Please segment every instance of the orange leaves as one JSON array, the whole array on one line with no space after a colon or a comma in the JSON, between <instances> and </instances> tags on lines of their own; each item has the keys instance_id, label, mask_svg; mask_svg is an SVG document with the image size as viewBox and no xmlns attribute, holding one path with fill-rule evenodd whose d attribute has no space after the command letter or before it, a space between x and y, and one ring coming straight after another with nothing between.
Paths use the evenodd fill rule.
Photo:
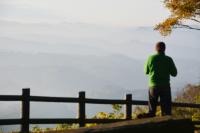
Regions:
<instances>
[{"instance_id":1,"label":"orange leaves","mask_svg":"<svg viewBox=\"0 0 200 133\"><path fill-rule=\"evenodd\" d=\"M173 26L179 23L179 18L175 18L171 17L173 18L169 18L164 21L165 22L160 23L157 25L156 25L154 29L156 30L160 30L158 31L162 34L160 35L166 36L170 34L172 30Z\"/></svg>"},{"instance_id":2,"label":"orange leaves","mask_svg":"<svg viewBox=\"0 0 200 133\"><path fill-rule=\"evenodd\" d=\"M164 3L165 7L169 9L171 13L170 17L165 20L165 21L160 23L155 26L155 30L158 30L161 34L162 35L166 36L170 34L171 33L173 28L176 27L187 28L192 29L196 29L186 25L182 25L182 22L185 20L193 20L191 21L198 20L196 21L197 23L200 15L200 0L165 0ZM181 24L182 26L182 27L180 26ZM193 19L196 18L198 19Z\"/></svg>"}]
</instances>

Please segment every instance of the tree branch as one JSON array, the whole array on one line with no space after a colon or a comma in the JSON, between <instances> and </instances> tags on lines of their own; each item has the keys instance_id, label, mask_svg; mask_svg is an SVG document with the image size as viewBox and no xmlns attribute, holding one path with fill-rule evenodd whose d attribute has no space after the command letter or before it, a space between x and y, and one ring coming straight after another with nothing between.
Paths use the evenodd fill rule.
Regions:
<instances>
[{"instance_id":1,"label":"tree branch","mask_svg":"<svg viewBox=\"0 0 200 133\"><path fill-rule=\"evenodd\" d=\"M200 15L200 13L198 12L196 12L195 15Z\"/></svg>"},{"instance_id":2,"label":"tree branch","mask_svg":"<svg viewBox=\"0 0 200 133\"><path fill-rule=\"evenodd\" d=\"M190 19L196 22L200 23L200 21L196 19L192 18Z\"/></svg>"},{"instance_id":3,"label":"tree branch","mask_svg":"<svg viewBox=\"0 0 200 133\"><path fill-rule=\"evenodd\" d=\"M176 24L179 26L177 27L174 26L174 28L184 28L196 30L200 30L200 28L190 27L192 26L181 24Z\"/></svg>"}]
</instances>

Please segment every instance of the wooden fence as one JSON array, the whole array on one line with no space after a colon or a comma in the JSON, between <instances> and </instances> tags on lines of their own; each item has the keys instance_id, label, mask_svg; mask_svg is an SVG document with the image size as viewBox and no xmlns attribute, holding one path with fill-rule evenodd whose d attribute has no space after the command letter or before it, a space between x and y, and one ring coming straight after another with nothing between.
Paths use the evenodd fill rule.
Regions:
<instances>
[{"instance_id":1,"label":"wooden fence","mask_svg":"<svg viewBox=\"0 0 200 133\"><path fill-rule=\"evenodd\" d=\"M29 131L29 124L51 124L66 123L70 124L74 123L78 123L81 127L85 126L86 123L108 123L120 121L129 120L132 118L132 105L148 105L148 101L134 100L132 100L132 94L128 94L126 95L126 99L122 100L114 99L96 99L86 98L85 96L85 92L79 92L79 97L73 98L75 97L56 97L36 96L31 96L30 93L30 89L28 88L24 88L26 89L22 89L22 95L0 95L0 101L21 101L22 103L22 110L21 114L22 118L20 119L0 119L0 125L21 125L21 133L28 133ZM30 102L55 102L74 103L78 103L78 118L48 118L42 119L44 118L30 118ZM88 104L124 104L126 108L125 114L125 119L87 119L86 116L86 112L85 105ZM179 107L183 107L200 108L200 104L182 103L172 103L172 106ZM200 120L193 123L196 124L200 124Z\"/></svg>"}]
</instances>

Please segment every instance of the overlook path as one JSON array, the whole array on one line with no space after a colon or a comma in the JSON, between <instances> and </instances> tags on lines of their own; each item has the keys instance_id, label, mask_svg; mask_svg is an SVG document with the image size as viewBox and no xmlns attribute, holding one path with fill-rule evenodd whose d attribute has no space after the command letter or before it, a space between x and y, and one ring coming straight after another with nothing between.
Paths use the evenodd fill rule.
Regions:
<instances>
[{"instance_id":1,"label":"overlook path","mask_svg":"<svg viewBox=\"0 0 200 133\"><path fill-rule=\"evenodd\" d=\"M88 128L81 128L72 130L56 132L48 132L51 133L194 133L194 125L193 125L191 120L190 119L176 118L169 116L165 116L167 117L160 117L141 119L135 120L131 120L120 122L113 123L109 124L104 124Z\"/></svg>"}]
</instances>

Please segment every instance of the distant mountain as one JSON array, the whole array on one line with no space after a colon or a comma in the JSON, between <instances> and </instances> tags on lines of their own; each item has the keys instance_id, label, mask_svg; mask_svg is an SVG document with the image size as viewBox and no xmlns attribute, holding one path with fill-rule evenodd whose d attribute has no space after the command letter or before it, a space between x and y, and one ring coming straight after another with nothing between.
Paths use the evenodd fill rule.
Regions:
<instances>
[{"instance_id":1,"label":"distant mountain","mask_svg":"<svg viewBox=\"0 0 200 133\"><path fill-rule=\"evenodd\" d=\"M106 55L119 54L128 56L132 58L139 59L145 59L149 54L153 52L154 44L158 41L165 41L167 45L167 52L172 56L177 58L198 60L199 50L200 49L199 40L200 33L198 31L181 29L180 30L176 30L168 37L162 37L158 32L153 30L153 27L132 27L128 28L112 27L108 27L102 26L83 23L70 23L66 22L56 23L28 23L18 22L12 21L0 20L0 51L4 52L7 51L13 51L33 53L47 53L64 54L93 55Z\"/></svg>"}]
</instances>

